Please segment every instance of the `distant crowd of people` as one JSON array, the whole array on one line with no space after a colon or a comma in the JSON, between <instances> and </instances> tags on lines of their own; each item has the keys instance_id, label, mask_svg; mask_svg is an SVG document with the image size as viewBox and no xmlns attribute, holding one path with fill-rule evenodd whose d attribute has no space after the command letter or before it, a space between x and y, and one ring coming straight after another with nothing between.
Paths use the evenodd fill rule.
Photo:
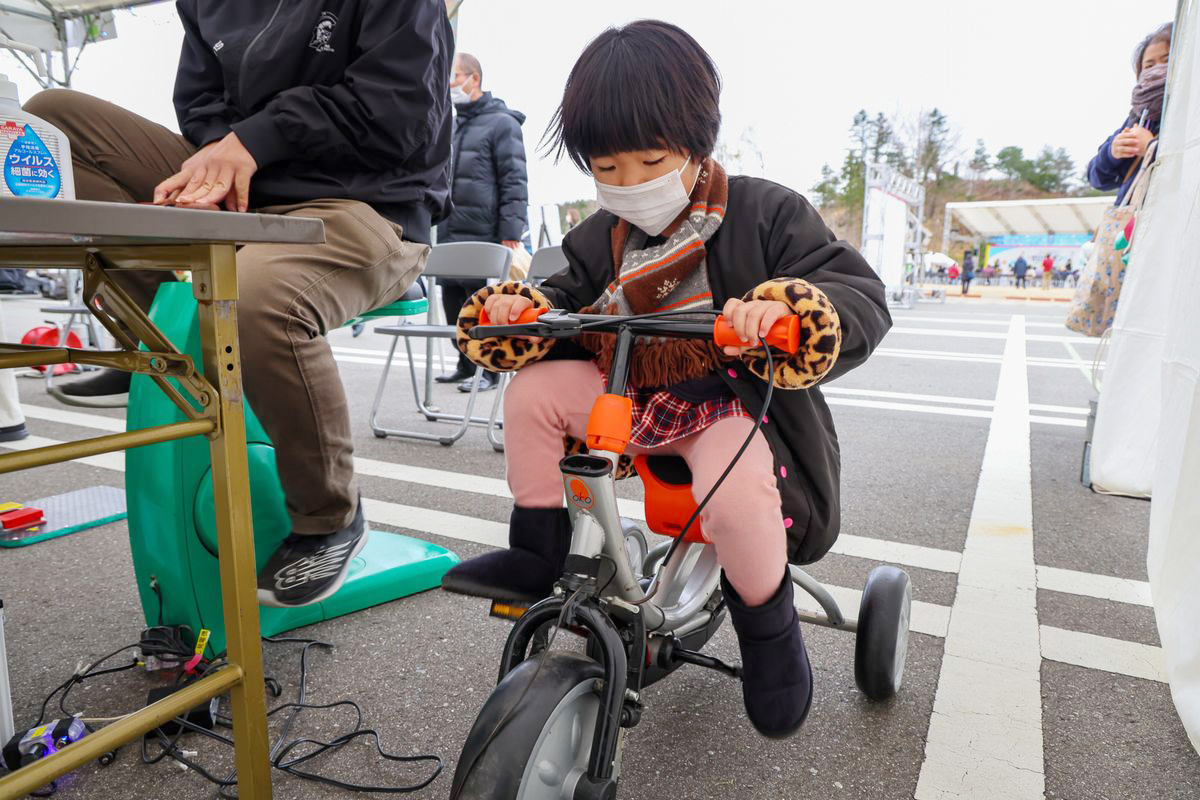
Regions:
<instances>
[{"instance_id":1,"label":"distant crowd of people","mask_svg":"<svg viewBox=\"0 0 1200 800\"><path fill-rule=\"evenodd\" d=\"M977 280L985 285L1011 285L1017 288L1032 288L1038 285L1038 275L1042 289L1073 287L1077 284L1082 266L1075 257L1057 261L1051 253L1046 253L1038 263L1035 255L1033 264L1022 253L1010 264L1006 259L998 258L981 267L977 266L975 251L967 251L961 263L940 264L927 270L924 277L925 282L941 284L961 284L963 294L968 293L971 283Z\"/></svg>"}]
</instances>

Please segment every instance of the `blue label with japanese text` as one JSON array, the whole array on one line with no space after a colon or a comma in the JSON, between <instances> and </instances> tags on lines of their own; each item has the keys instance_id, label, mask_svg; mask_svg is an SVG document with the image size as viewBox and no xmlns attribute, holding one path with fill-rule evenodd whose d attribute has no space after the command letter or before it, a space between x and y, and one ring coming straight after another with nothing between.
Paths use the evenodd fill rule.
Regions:
<instances>
[{"instance_id":1,"label":"blue label with japanese text","mask_svg":"<svg viewBox=\"0 0 1200 800\"><path fill-rule=\"evenodd\" d=\"M9 190L16 196L51 198L58 196L62 183L62 178L59 166L41 139L30 125L25 125L23 133L14 140L4 157L4 181Z\"/></svg>"}]
</instances>

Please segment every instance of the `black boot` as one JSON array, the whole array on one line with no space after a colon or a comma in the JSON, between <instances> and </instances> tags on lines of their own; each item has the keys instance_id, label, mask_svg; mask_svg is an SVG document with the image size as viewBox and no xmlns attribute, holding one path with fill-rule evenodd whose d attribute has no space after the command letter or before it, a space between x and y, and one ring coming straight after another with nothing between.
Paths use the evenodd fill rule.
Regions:
<instances>
[{"instance_id":1,"label":"black boot","mask_svg":"<svg viewBox=\"0 0 1200 800\"><path fill-rule=\"evenodd\" d=\"M790 575L786 574L776 593L761 606L747 607L723 575L721 581L731 620L738 636L742 662L744 703L749 719L759 733L770 738L782 738L792 735L800 728L809 710L813 693L811 669L793 602L793 589Z\"/></svg>"},{"instance_id":2,"label":"black boot","mask_svg":"<svg viewBox=\"0 0 1200 800\"><path fill-rule=\"evenodd\" d=\"M442 588L451 592L499 600L522 602L535 602L549 596L555 581L562 575L570 541L570 520L566 509L535 509L514 507L510 520L509 549L490 552L460 563L445 574L442 581Z\"/></svg>"}]
</instances>

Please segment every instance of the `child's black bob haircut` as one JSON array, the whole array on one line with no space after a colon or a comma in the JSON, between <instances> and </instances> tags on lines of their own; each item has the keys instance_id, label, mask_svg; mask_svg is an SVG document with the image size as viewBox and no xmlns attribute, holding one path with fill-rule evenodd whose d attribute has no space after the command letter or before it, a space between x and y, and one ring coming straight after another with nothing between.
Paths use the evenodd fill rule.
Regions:
<instances>
[{"instance_id":1,"label":"child's black bob haircut","mask_svg":"<svg viewBox=\"0 0 1200 800\"><path fill-rule=\"evenodd\" d=\"M566 84L563 99L547 131L549 148L559 159L564 152L584 173L591 173L589 158L631 151L665 148L700 159L709 156L714 149L720 125L720 75L708 54L690 35L675 25L655 20L641 20L619 28L608 28L589 44L573 67Z\"/></svg>"}]
</instances>

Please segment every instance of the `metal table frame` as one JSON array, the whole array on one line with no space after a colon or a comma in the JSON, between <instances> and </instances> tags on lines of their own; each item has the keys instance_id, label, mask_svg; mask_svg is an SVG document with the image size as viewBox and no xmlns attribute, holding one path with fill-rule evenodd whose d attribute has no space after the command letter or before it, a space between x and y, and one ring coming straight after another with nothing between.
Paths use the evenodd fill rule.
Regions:
<instances>
[{"instance_id":1,"label":"metal table frame","mask_svg":"<svg viewBox=\"0 0 1200 800\"><path fill-rule=\"evenodd\" d=\"M74 362L149 375L185 414L184 422L0 455L0 474L195 435L206 435L211 446L222 594L228 641L227 666L49 756L0 779L0 800L16 799L222 693L230 692L239 798L261 800L271 797L266 707L256 583L236 309L237 293L235 246L239 243L322 243L325 238L321 221L290 217L177 210L127 204L0 198L0 266L74 268L84 271L84 303L124 349L106 352L0 343L0 369ZM199 307L203 347L203 374L156 329L147 316L110 277L112 270L129 269L190 270ZM148 350L137 350L139 339Z\"/></svg>"}]
</instances>

